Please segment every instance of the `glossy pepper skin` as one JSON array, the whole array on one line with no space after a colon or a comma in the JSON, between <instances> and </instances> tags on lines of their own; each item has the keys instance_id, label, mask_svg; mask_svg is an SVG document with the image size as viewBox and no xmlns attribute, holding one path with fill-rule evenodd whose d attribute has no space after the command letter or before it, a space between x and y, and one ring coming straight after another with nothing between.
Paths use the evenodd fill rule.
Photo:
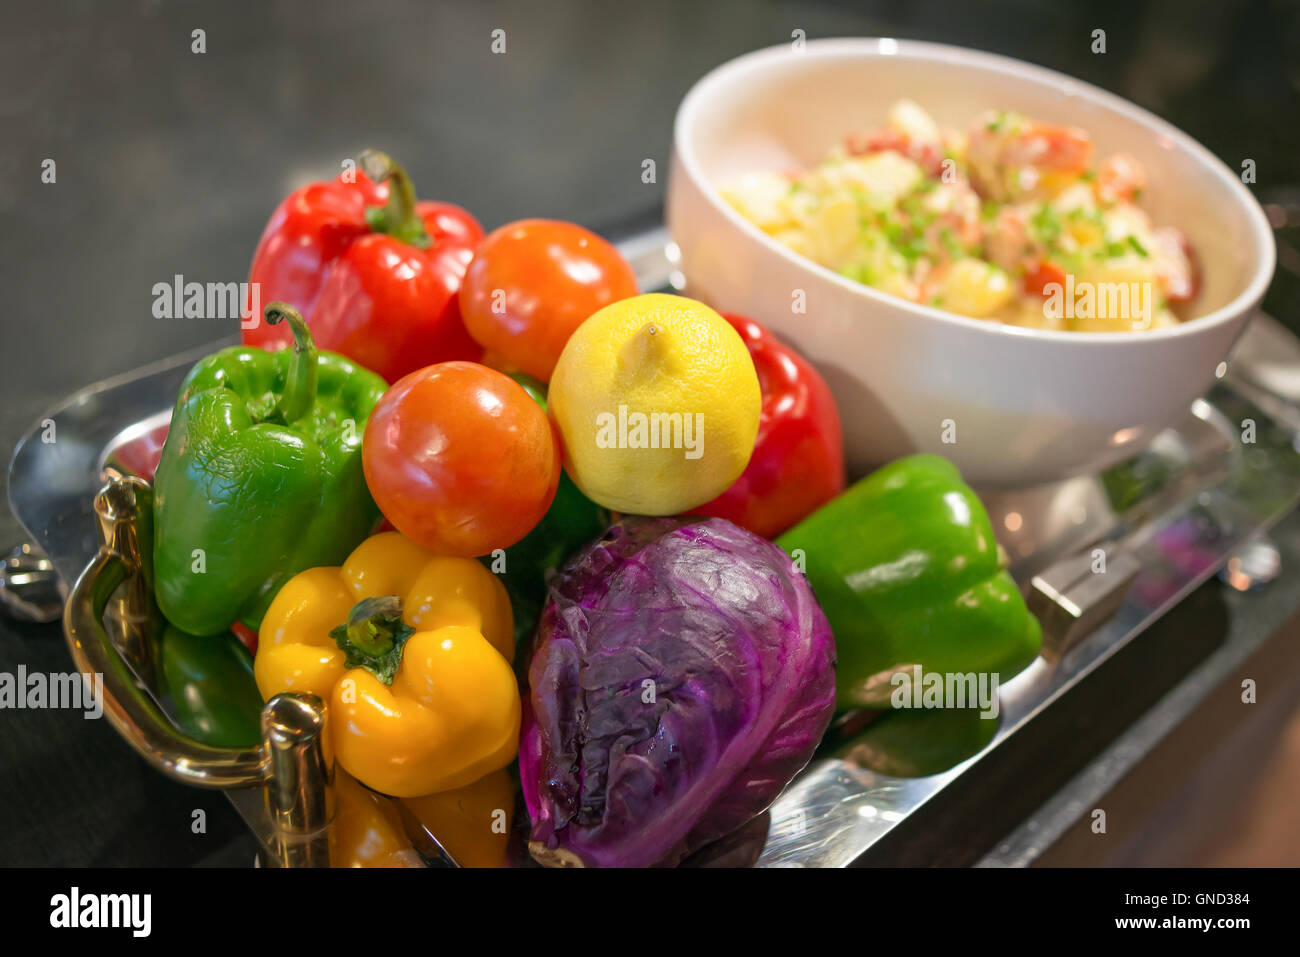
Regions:
<instances>
[{"instance_id":1,"label":"glossy pepper skin","mask_svg":"<svg viewBox=\"0 0 1300 957\"><path fill-rule=\"evenodd\" d=\"M394 531L367 538L340 567L315 567L298 574L281 588L262 622L254 668L258 688L265 699L284 691L310 691L328 703L327 728L338 762L363 785L395 797L414 797L462 787L512 762L517 752L522 705L511 665L514 647L510 602L502 583L477 560L433 555Z\"/></svg>"},{"instance_id":2,"label":"glossy pepper skin","mask_svg":"<svg viewBox=\"0 0 1300 957\"><path fill-rule=\"evenodd\" d=\"M168 623L159 638L155 662L158 673L158 686L168 698L168 713L178 728L194 739L213 745L235 747L252 747L261 743L260 712L263 704L254 680L251 655L233 634L199 636L185 633Z\"/></svg>"},{"instance_id":3,"label":"glossy pepper skin","mask_svg":"<svg viewBox=\"0 0 1300 957\"><path fill-rule=\"evenodd\" d=\"M404 805L462 868L489 868L505 866L515 805L516 785L506 768L490 773L468 785L456 789L403 800Z\"/></svg>"},{"instance_id":4,"label":"glossy pepper skin","mask_svg":"<svg viewBox=\"0 0 1300 957\"><path fill-rule=\"evenodd\" d=\"M845 473L842 428L839 413L827 384L813 366L759 324L739 315L721 314L741 336L753 360L762 392L760 420L754 451L743 474L722 495L692 511L699 514L724 518L765 538L774 538L845 490Z\"/></svg>"},{"instance_id":5,"label":"glossy pepper skin","mask_svg":"<svg viewBox=\"0 0 1300 957\"><path fill-rule=\"evenodd\" d=\"M281 300L299 309L310 324L319 346L345 355L392 382L417 369L440 361L481 359L482 350L467 333L460 313L458 293L476 244L483 238L482 228L468 212L450 203L416 201L414 188L403 169L382 153L366 152L361 157L362 169L340 175L337 181L312 183L290 194L274 212L261 237L250 270L250 283L257 283L262 301ZM288 333L261 321L243 332L244 343L274 350L288 344Z\"/></svg>"},{"instance_id":6,"label":"glossy pepper skin","mask_svg":"<svg viewBox=\"0 0 1300 957\"><path fill-rule=\"evenodd\" d=\"M345 771L336 768L334 784L335 814L330 827L330 866L338 868L419 868L425 866L405 833L400 812L392 800L363 787Z\"/></svg>"},{"instance_id":7,"label":"glossy pepper skin","mask_svg":"<svg viewBox=\"0 0 1300 957\"><path fill-rule=\"evenodd\" d=\"M224 349L198 362L183 382L155 477L154 552L157 602L166 618L183 631L207 636L223 632L237 621L255 629L278 588L296 573L310 566L340 562L370 531L379 515L364 482L361 455L366 418L386 388L383 380L340 356L317 352L305 325L295 311L274 302L265 310L275 323L287 318L295 333L294 348L273 353L241 346Z\"/></svg>"},{"instance_id":8,"label":"glossy pepper skin","mask_svg":"<svg viewBox=\"0 0 1300 957\"><path fill-rule=\"evenodd\" d=\"M1035 659L1041 644L1041 630L1004 567L986 510L949 461L929 454L902 458L872 473L779 538L777 543L805 566L806 574L831 625L837 650L837 708L889 708L893 674L920 665L924 673L998 673L1000 682L1008 680Z\"/></svg>"},{"instance_id":9,"label":"glossy pepper skin","mask_svg":"<svg viewBox=\"0 0 1300 957\"><path fill-rule=\"evenodd\" d=\"M491 868L505 866L515 799L515 785L507 771L502 768L464 787L400 801L428 835L432 835L460 868ZM344 770L336 768L335 787L336 809L330 830L331 868L404 868L425 866L407 834L398 802L364 787Z\"/></svg>"}]
</instances>

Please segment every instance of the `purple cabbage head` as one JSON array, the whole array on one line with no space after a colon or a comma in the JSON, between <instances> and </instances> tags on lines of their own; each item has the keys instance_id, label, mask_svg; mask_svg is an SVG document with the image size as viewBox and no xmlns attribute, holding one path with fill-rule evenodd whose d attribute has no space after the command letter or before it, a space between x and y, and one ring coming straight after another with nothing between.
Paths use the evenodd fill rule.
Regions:
<instances>
[{"instance_id":1,"label":"purple cabbage head","mask_svg":"<svg viewBox=\"0 0 1300 957\"><path fill-rule=\"evenodd\" d=\"M530 694L520 747L520 774L532 825L531 850L543 863L633 867L674 864L696 848L731 832L764 810L810 758L830 720L834 706L834 647L830 628L805 579L780 548L722 518L637 518L620 521L575 557L551 582L529 671Z\"/></svg>"}]
</instances>

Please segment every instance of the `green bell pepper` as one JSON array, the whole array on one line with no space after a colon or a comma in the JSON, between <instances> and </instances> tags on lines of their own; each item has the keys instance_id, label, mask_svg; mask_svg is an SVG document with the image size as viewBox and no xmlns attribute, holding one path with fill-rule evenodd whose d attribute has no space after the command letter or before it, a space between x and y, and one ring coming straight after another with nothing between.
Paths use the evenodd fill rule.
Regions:
<instances>
[{"instance_id":1,"label":"green bell pepper","mask_svg":"<svg viewBox=\"0 0 1300 957\"><path fill-rule=\"evenodd\" d=\"M337 565L368 535L380 515L365 484L361 456L365 421L386 388L385 380L339 355L317 351L302 316L283 303L272 303L264 310L269 324L287 320L294 332L293 348L272 352L241 346L226 348L196 363L182 385L155 477L154 516L155 591L159 607L168 620L187 633L213 636L238 621L255 630L281 584L308 567Z\"/></svg>"},{"instance_id":2,"label":"green bell pepper","mask_svg":"<svg viewBox=\"0 0 1300 957\"><path fill-rule=\"evenodd\" d=\"M251 747L261 742L260 719L262 699L254 678L252 658L242 643L231 633L203 636L189 635L168 623L159 639L156 660L159 688L167 698L167 712L179 729L197 740L216 746Z\"/></svg>"},{"instance_id":3,"label":"green bell pepper","mask_svg":"<svg viewBox=\"0 0 1300 957\"><path fill-rule=\"evenodd\" d=\"M896 673L909 673L918 664L924 674L998 674L1000 681L1008 680L1035 659L1041 644L1041 629L1004 566L986 510L952 464L939 456L917 455L895 461L864 478L776 540L804 569L834 632L837 652L837 702L839 709L890 707Z\"/></svg>"},{"instance_id":4,"label":"green bell pepper","mask_svg":"<svg viewBox=\"0 0 1300 957\"><path fill-rule=\"evenodd\" d=\"M565 473L561 472L556 494L550 507L538 525L516 544L505 550L505 565L502 580L511 598L514 615L516 646L522 650L531 639L546 599L547 579L578 548L601 535L609 525L610 513L586 497ZM545 411L547 407L546 386L521 372L511 375ZM519 655L518 662L526 662L527 655ZM491 566L493 558L484 559Z\"/></svg>"},{"instance_id":5,"label":"green bell pepper","mask_svg":"<svg viewBox=\"0 0 1300 957\"><path fill-rule=\"evenodd\" d=\"M996 734L1000 721L983 717L977 708L945 708L932 710L896 709L879 712L858 712L875 715L866 727L849 740L836 742L836 746L825 750L832 756L878 773L898 777L923 777L947 771L985 748Z\"/></svg>"},{"instance_id":6,"label":"green bell pepper","mask_svg":"<svg viewBox=\"0 0 1300 957\"><path fill-rule=\"evenodd\" d=\"M554 500L542 520L519 542L505 550L506 564L502 579L511 598L514 614L516 645L521 648L530 640L538 622L546 597L548 576L579 548L602 534L609 525L608 514L588 499L563 472Z\"/></svg>"}]
</instances>

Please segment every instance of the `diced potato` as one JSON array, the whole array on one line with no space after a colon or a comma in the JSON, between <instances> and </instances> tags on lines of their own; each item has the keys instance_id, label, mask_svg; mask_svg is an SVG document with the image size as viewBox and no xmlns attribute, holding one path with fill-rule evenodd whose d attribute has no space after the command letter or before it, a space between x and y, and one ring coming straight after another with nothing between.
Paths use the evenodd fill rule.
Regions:
<instances>
[{"instance_id":1,"label":"diced potato","mask_svg":"<svg viewBox=\"0 0 1300 957\"><path fill-rule=\"evenodd\" d=\"M763 230L770 232L778 228L792 224L782 202L790 191L791 184L783 175L767 172L753 172L742 177L733 185L721 190L722 195L740 214Z\"/></svg>"},{"instance_id":2,"label":"diced potato","mask_svg":"<svg viewBox=\"0 0 1300 957\"><path fill-rule=\"evenodd\" d=\"M1151 234L1151 221L1143 210L1130 204L1120 203L1106 210L1103 214L1103 220L1105 224L1105 238L1108 243L1125 242L1130 235L1136 237L1148 251L1154 244Z\"/></svg>"},{"instance_id":3,"label":"diced potato","mask_svg":"<svg viewBox=\"0 0 1300 957\"><path fill-rule=\"evenodd\" d=\"M812 228L812 238L816 252L814 258L832 268L838 268L851 259L861 233L857 203L846 196L841 195L827 199L818 207Z\"/></svg>"},{"instance_id":4,"label":"diced potato","mask_svg":"<svg viewBox=\"0 0 1300 957\"><path fill-rule=\"evenodd\" d=\"M942 150L956 162L959 167L964 167L968 161L968 138L964 131L956 130L942 131Z\"/></svg>"},{"instance_id":5,"label":"diced potato","mask_svg":"<svg viewBox=\"0 0 1300 957\"><path fill-rule=\"evenodd\" d=\"M788 223L797 224L807 226L814 221L818 209L821 203L821 199L809 189L801 187L789 190L781 203L783 213Z\"/></svg>"},{"instance_id":6,"label":"diced potato","mask_svg":"<svg viewBox=\"0 0 1300 957\"><path fill-rule=\"evenodd\" d=\"M965 258L955 261L941 281L938 293L945 309L975 318L985 318L991 316L1009 303L1015 294L1015 289L1007 273L978 259Z\"/></svg>"},{"instance_id":7,"label":"diced potato","mask_svg":"<svg viewBox=\"0 0 1300 957\"><path fill-rule=\"evenodd\" d=\"M895 102L888 112L887 125L891 130L904 135L914 144L940 144L940 130L936 122L921 106L909 99L903 99Z\"/></svg>"},{"instance_id":8,"label":"diced potato","mask_svg":"<svg viewBox=\"0 0 1300 957\"><path fill-rule=\"evenodd\" d=\"M925 175L917 163L893 151L887 151L860 157L851 157L839 163L824 165L809 177L808 186L821 196L837 193L859 193L867 206L874 211L887 211L919 186Z\"/></svg>"},{"instance_id":9,"label":"diced potato","mask_svg":"<svg viewBox=\"0 0 1300 957\"><path fill-rule=\"evenodd\" d=\"M1022 297L1007 306L1001 317L1006 322L1020 326L1058 331L1067 329L1066 322L1062 315L1050 314L1038 296Z\"/></svg>"},{"instance_id":10,"label":"diced potato","mask_svg":"<svg viewBox=\"0 0 1300 957\"><path fill-rule=\"evenodd\" d=\"M878 279L875 286L885 292L908 300L915 301L919 298L919 287L908 275L905 262L898 255L889 255L878 271Z\"/></svg>"},{"instance_id":11,"label":"diced potato","mask_svg":"<svg viewBox=\"0 0 1300 957\"><path fill-rule=\"evenodd\" d=\"M771 234L776 240L801 255L812 258L814 251L807 232L798 228L792 228L777 231Z\"/></svg>"},{"instance_id":12,"label":"diced potato","mask_svg":"<svg viewBox=\"0 0 1300 957\"><path fill-rule=\"evenodd\" d=\"M1076 313L1072 328L1082 331L1122 331L1145 328L1154 318L1158 289L1151 260L1133 253L1104 260L1094 260L1087 263L1075 283ZM1091 309L1085 308L1085 295L1092 295Z\"/></svg>"},{"instance_id":13,"label":"diced potato","mask_svg":"<svg viewBox=\"0 0 1300 957\"><path fill-rule=\"evenodd\" d=\"M1094 193L1089 183L1076 181L1074 184L1064 189L1051 200L1050 204L1053 210L1063 218L1068 217L1070 213L1081 212L1090 214L1097 209Z\"/></svg>"},{"instance_id":14,"label":"diced potato","mask_svg":"<svg viewBox=\"0 0 1300 957\"><path fill-rule=\"evenodd\" d=\"M1076 282L1086 281L1096 283L1134 283L1153 282L1155 278L1154 266L1150 258L1143 258L1135 252L1129 252L1121 256L1105 259L1088 260L1076 278Z\"/></svg>"}]
</instances>

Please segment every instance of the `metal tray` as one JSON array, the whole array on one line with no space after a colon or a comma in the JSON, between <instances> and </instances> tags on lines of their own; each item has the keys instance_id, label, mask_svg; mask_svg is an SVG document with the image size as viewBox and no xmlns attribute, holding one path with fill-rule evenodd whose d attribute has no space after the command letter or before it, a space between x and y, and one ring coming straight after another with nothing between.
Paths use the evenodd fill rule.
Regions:
<instances>
[{"instance_id":1,"label":"metal tray","mask_svg":"<svg viewBox=\"0 0 1300 957\"><path fill-rule=\"evenodd\" d=\"M1002 688L1000 724L992 740L948 769L921 777L900 777L881 770L881 755L855 748L860 722L851 719L833 730L817 759L784 791L764 818L700 856L698 863L788 866L960 862L943 844L959 831L977 833L985 849L1042 799L1050 781L1041 774L1031 788L1015 775L1052 755L1069 729L1068 706L1073 695L1106 695L1105 666L1206 579L1221 569L1237 549L1291 511L1300 495L1300 405L1277 387L1278 377L1300 377L1300 341L1262 315L1251 324L1213 389L1139 455L1103 474L1025 491L984 496L1012 569L1046 626L1045 656ZM225 341L84 388L45 414L19 442L10 464L9 492L12 511L65 580L72 583L97 556L96 516L92 506L106 464L116 464L122 447L165 424L181 380L192 364ZM621 242L645 289L679 285L672 245L660 229ZM1124 706L1135 715L1168 687L1167 681L1127 682ZM264 807L252 791L229 791L232 800L256 833L264 828ZM1106 553L1107 575L1082 577L1077 572L1100 547ZM57 422L57 442L43 442L44 422ZM1253 423L1253 442L1242 442L1246 422Z\"/></svg>"}]
</instances>

